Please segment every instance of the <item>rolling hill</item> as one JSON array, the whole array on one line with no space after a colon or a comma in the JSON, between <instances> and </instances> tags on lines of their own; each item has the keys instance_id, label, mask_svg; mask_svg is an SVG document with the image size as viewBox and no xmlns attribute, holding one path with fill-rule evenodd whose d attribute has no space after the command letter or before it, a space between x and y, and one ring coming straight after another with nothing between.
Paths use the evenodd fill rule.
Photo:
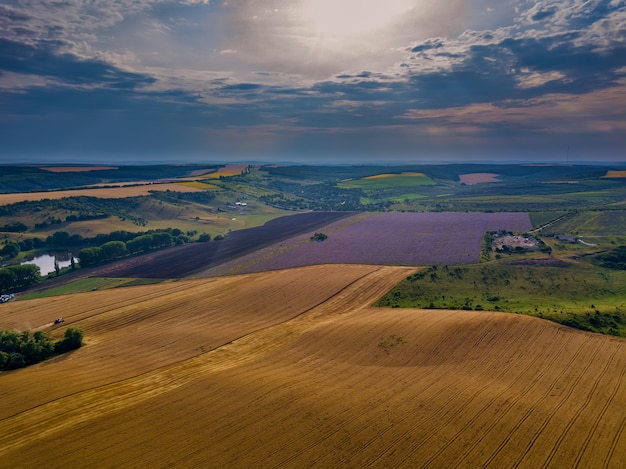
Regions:
<instances>
[{"instance_id":1,"label":"rolling hill","mask_svg":"<svg viewBox=\"0 0 626 469\"><path fill-rule=\"evenodd\" d=\"M76 351L29 368L0 374L3 392L0 402L0 460L5 467L397 467L619 467L626 452L626 385L626 340L577 331L541 319L502 313L373 308L369 305L412 272L413 268L357 265L322 265L279 271L133 287L11 303L0 308L0 325L13 328L42 328L60 336L66 326L84 329L87 345ZM61 314L67 321L56 329L48 323Z\"/></svg>"}]
</instances>

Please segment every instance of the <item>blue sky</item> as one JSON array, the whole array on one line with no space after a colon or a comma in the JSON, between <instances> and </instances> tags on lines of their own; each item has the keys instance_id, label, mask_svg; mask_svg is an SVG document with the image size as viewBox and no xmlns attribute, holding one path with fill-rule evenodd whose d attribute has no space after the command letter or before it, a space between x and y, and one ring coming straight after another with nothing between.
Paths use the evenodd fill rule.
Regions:
<instances>
[{"instance_id":1,"label":"blue sky","mask_svg":"<svg viewBox=\"0 0 626 469\"><path fill-rule=\"evenodd\" d=\"M626 0L575 0L511 1L479 0L436 2L421 0L188 0L179 2L151 0L0 0L0 162L194 162L263 161L341 163L378 163L472 161L594 162L599 161L626 162Z\"/></svg>"}]
</instances>

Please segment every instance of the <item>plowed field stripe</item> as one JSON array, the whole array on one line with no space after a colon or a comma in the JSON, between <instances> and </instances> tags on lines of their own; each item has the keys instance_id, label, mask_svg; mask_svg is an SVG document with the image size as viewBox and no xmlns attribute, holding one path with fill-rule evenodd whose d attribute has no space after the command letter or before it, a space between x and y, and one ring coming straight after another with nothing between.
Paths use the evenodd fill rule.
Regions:
<instances>
[{"instance_id":1,"label":"plowed field stripe","mask_svg":"<svg viewBox=\"0 0 626 469\"><path fill-rule=\"evenodd\" d=\"M584 403L578 408L574 415L563 429L545 461L542 467L545 469L550 466L563 441L575 422L591 402L595 392L609 368L612 361L619 349L615 348L609 359L605 361L605 365L600 374L595 380L585 399ZM580 373L581 380L584 373ZM589 438L591 434L587 433L587 438ZM589 365L592 365L592 360L590 360ZM596 350L600 350L599 346Z\"/></svg>"},{"instance_id":2,"label":"plowed field stripe","mask_svg":"<svg viewBox=\"0 0 626 469\"><path fill-rule=\"evenodd\" d=\"M588 360L586 365L580 372L577 378L568 385L568 390L560 400L558 404L552 407L549 414L540 427L530 439L524 451L520 453L521 455L512 467L516 468L520 466L524 459L532 449L550 422L571 396L576 386L594 362L593 362L600 349L596 347ZM565 368L564 366L558 377L553 380L553 384L550 388L550 390L561 381L561 379L571 364L576 362L582 351L587 349L586 344L591 340L590 336L578 349L576 353ZM541 400L542 400L548 395L545 392Z\"/></svg>"}]
</instances>

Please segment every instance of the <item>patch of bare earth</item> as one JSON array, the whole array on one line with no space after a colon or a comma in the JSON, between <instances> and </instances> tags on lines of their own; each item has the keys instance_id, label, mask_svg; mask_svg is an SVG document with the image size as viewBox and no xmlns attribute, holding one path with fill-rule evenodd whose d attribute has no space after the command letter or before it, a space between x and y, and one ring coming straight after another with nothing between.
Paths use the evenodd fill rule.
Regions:
<instances>
[{"instance_id":1,"label":"patch of bare earth","mask_svg":"<svg viewBox=\"0 0 626 469\"><path fill-rule=\"evenodd\" d=\"M371 308L371 303L413 270L408 268L332 265L170 284L13 303L20 310L0 310L0 325L45 324L52 312L64 307L67 325L83 327L88 345L68 356L26 369L0 375L4 397L0 402L0 460L8 467L62 466L129 467L505 467L619 467L626 452L626 384L626 340L577 331L539 319L502 313Z\"/></svg>"},{"instance_id":2,"label":"patch of bare earth","mask_svg":"<svg viewBox=\"0 0 626 469\"><path fill-rule=\"evenodd\" d=\"M486 183L501 182L500 178L499 180L500 175L495 173L469 173L467 174L463 174L459 176L460 182L468 185L472 185L482 183Z\"/></svg>"}]
</instances>

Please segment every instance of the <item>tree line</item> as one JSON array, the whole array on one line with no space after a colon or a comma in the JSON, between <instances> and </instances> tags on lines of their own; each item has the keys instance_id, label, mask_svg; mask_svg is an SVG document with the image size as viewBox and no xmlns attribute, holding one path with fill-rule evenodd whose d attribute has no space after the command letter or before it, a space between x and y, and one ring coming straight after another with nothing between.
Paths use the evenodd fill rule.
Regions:
<instances>
[{"instance_id":1,"label":"tree line","mask_svg":"<svg viewBox=\"0 0 626 469\"><path fill-rule=\"evenodd\" d=\"M18 331L0 330L0 370L10 370L24 367L41 362L55 355L61 354L82 347L83 332L79 329L69 328L65 331L64 338L56 342L54 342L51 336L42 331L36 331L31 335L29 331Z\"/></svg>"},{"instance_id":2,"label":"tree line","mask_svg":"<svg viewBox=\"0 0 626 469\"><path fill-rule=\"evenodd\" d=\"M169 247L174 244L174 238L169 232L155 232L157 233L146 234L136 237L126 242L122 241L110 241L99 246L84 248L78 254L79 262L81 267L85 267L108 261L129 255Z\"/></svg>"},{"instance_id":3,"label":"tree line","mask_svg":"<svg viewBox=\"0 0 626 469\"><path fill-rule=\"evenodd\" d=\"M115 231L107 234L98 234L92 238L84 237L79 234L71 234L65 231L57 231L43 239L36 237L24 239L18 242L8 242L0 250L0 256L6 260L16 257L19 253L43 248L58 249L78 248L84 246L100 246L111 241L121 241L126 243L134 239L147 235L151 235L159 233L168 233L173 238L170 244L181 244L189 242L191 236L196 235L195 231L190 231L186 233L177 228L167 228L165 229L152 230L145 232L130 232L122 230ZM135 251L129 249L130 253L137 252L141 252L141 250ZM161 247L167 244L162 240Z\"/></svg>"},{"instance_id":4,"label":"tree line","mask_svg":"<svg viewBox=\"0 0 626 469\"><path fill-rule=\"evenodd\" d=\"M4 259L10 259L18 255L21 250L26 251L46 247L54 249L63 249L73 248L87 244L91 245L80 250L78 256L81 268L105 262L130 255L168 247L177 244L182 244L189 241L191 236L196 235L195 231L182 232L179 228L167 228L136 233L120 230L105 234L99 234L92 238L84 238L78 234L71 235L64 231L58 231L47 237L45 241L38 238L29 238L16 243L6 243L0 251L0 256ZM33 264L11 265L0 268L0 293L6 293L35 284L41 279L41 273L39 267ZM202 234L197 241L204 242L210 241L211 237L207 234ZM61 271L55 266L58 275ZM72 264L72 270L76 267Z\"/></svg>"},{"instance_id":5,"label":"tree line","mask_svg":"<svg viewBox=\"0 0 626 469\"><path fill-rule=\"evenodd\" d=\"M40 267L33 264L25 264L23 265L16 265L0 268L0 293L6 293L15 289L29 286L38 282L40 278Z\"/></svg>"}]
</instances>

